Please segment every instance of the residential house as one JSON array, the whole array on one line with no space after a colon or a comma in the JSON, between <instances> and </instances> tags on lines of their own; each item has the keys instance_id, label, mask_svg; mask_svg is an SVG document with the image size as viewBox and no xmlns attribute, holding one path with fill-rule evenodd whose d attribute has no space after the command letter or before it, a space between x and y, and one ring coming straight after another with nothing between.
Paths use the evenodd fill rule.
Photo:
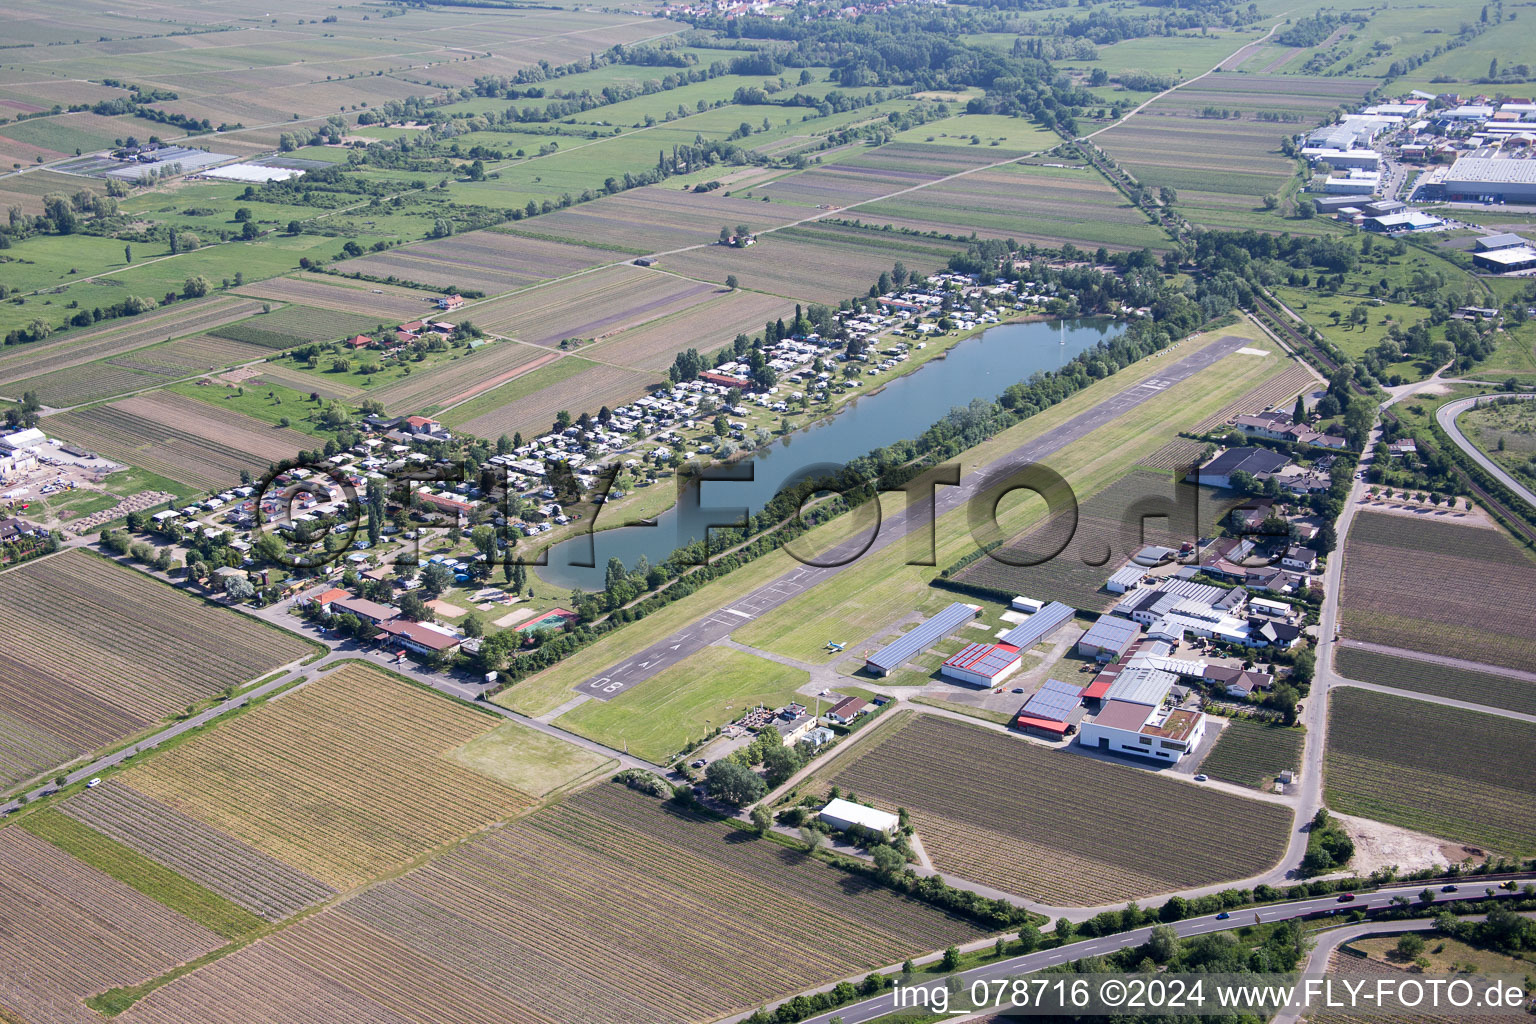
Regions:
<instances>
[{"instance_id":1,"label":"residential house","mask_svg":"<svg viewBox=\"0 0 1536 1024\"><path fill-rule=\"evenodd\" d=\"M1301 572L1311 572L1315 570L1319 556L1318 552L1310 548L1297 546L1291 546L1282 557L1281 562L1283 567Z\"/></svg>"}]
</instances>

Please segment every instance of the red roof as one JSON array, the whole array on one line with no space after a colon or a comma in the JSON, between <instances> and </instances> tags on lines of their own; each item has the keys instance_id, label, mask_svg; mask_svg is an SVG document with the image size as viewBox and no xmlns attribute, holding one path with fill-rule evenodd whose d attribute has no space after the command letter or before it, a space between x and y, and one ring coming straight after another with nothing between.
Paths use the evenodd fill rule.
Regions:
<instances>
[{"instance_id":1,"label":"red roof","mask_svg":"<svg viewBox=\"0 0 1536 1024\"><path fill-rule=\"evenodd\" d=\"M1020 714L1015 718L1015 725L1019 728L1034 728L1059 734L1064 734L1068 726L1068 722L1033 717Z\"/></svg>"},{"instance_id":2,"label":"red roof","mask_svg":"<svg viewBox=\"0 0 1536 1024\"><path fill-rule=\"evenodd\" d=\"M1101 700L1107 692L1113 681L1113 677L1101 675L1094 680L1089 686L1084 689L1082 696L1086 699Z\"/></svg>"},{"instance_id":3,"label":"red roof","mask_svg":"<svg viewBox=\"0 0 1536 1024\"><path fill-rule=\"evenodd\" d=\"M329 604L336 600L345 598L351 595L348 590L340 588L333 588L323 593L316 598L316 602L322 605Z\"/></svg>"},{"instance_id":4,"label":"red roof","mask_svg":"<svg viewBox=\"0 0 1536 1024\"><path fill-rule=\"evenodd\" d=\"M357 335L347 339L346 344L354 348L359 348L371 346L374 342L370 337L363 335Z\"/></svg>"}]
</instances>

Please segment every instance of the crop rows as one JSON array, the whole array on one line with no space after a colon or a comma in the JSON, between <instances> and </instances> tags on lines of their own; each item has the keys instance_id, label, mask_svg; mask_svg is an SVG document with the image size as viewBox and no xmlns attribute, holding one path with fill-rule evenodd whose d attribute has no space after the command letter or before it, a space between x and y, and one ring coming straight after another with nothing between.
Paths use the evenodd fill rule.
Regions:
<instances>
[{"instance_id":1,"label":"crop rows","mask_svg":"<svg viewBox=\"0 0 1536 1024\"><path fill-rule=\"evenodd\" d=\"M260 303L219 298L180 303L163 312L148 313L132 319L127 327L120 321L99 329L62 335L55 340L18 347L17 352L0 357L0 384L45 374L111 356L123 354L177 337L209 329L247 316L260 308Z\"/></svg>"},{"instance_id":2,"label":"crop rows","mask_svg":"<svg viewBox=\"0 0 1536 1024\"><path fill-rule=\"evenodd\" d=\"M385 318L412 319L430 312L433 296L417 291L384 285L353 282L332 282L320 277L300 275L273 279L243 286L238 290L243 294L340 312Z\"/></svg>"},{"instance_id":3,"label":"crop rows","mask_svg":"<svg viewBox=\"0 0 1536 1024\"><path fill-rule=\"evenodd\" d=\"M555 242L492 231L478 231L348 260L337 268L346 273L359 272L376 277L394 276L438 287L462 287L497 294L623 258L611 252L572 243Z\"/></svg>"},{"instance_id":4,"label":"crop rows","mask_svg":"<svg viewBox=\"0 0 1536 1024\"><path fill-rule=\"evenodd\" d=\"M511 335L527 343L550 346L568 338L597 339L688 307L717 292L711 285L628 266L609 268L507 296L475 309L475 323L488 330Z\"/></svg>"},{"instance_id":5,"label":"crop rows","mask_svg":"<svg viewBox=\"0 0 1536 1024\"><path fill-rule=\"evenodd\" d=\"M754 231L783 224L798 215L769 204L722 196L718 193L698 194L671 188L653 186L630 190L539 217L525 233L564 238L574 243L598 246L614 246L639 254L664 251L715 241L720 228L744 223Z\"/></svg>"},{"instance_id":6,"label":"crop rows","mask_svg":"<svg viewBox=\"0 0 1536 1024\"><path fill-rule=\"evenodd\" d=\"M605 360L652 372L662 372L672 363L676 353L691 348L717 347L740 333L760 331L766 321L784 315L788 304L786 300L753 292L737 291L691 306L679 312L615 334L590 351Z\"/></svg>"},{"instance_id":7,"label":"crop rows","mask_svg":"<svg viewBox=\"0 0 1536 1024\"><path fill-rule=\"evenodd\" d=\"M520 810L531 800L447 760L440 755L488 729L487 717L411 687L366 666L350 665L258 711L184 744L133 771L126 781L135 789L252 846L339 890L354 886L425 851Z\"/></svg>"},{"instance_id":8,"label":"crop rows","mask_svg":"<svg viewBox=\"0 0 1536 1024\"><path fill-rule=\"evenodd\" d=\"M82 823L266 919L276 921L335 894L335 890L237 840L113 780L93 790L87 790L64 803L59 809Z\"/></svg>"},{"instance_id":9,"label":"crop rows","mask_svg":"<svg viewBox=\"0 0 1536 1024\"><path fill-rule=\"evenodd\" d=\"M817 167L766 183L756 190L781 203L831 208L841 208L874 200L936 179L938 175L921 174L908 171L879 171L875 169L834 164Z\"/></svg>"},{"instance_id":10,"label":"crop rows","mask_svg":"<svg viewBox=\"0 0 1536 1024\"><path fill-rule=\"evenodd\" d=\"M717 248L690 251L669 258L669 266L682 274L723 283L728 276L735 275L743 287L768 292L801 301L835 303L854 295L865 293L882 272L889 270L895 260L903 260L914 274L925 275L943 264L946 258L921 254L934 251L925 246L908 255L876 246L861 246L856 239L824 231L795 235L778 232L745 249ZM870 233L871 239L880 239L879 233Z\"/></svg>"},{"instance_id":11,"label":"crop rows","mask_svg":"<svg viewBox=\"0 0 1536 1024\"><path fill-rule=\"evenodd\" d=\"M549 430L559 410L568 410L575 416L581 411L594 412L604 405L617 407L641 395L656 379L655 375L604 364L594 364L568 357L550 366L544 367L528 375L525 383L532 383L547 374L557 376L558 380L459 424L464 431L479 437L494 438L519 431L528 435ZM524 381L512 381L506 394L524 391ZM491 391L485 398L492 399L503 392ZM572 365L583 365L587 367L572 373Z\"/></svg>"},{"instance_id":12,"label":"crop rows","mask_svg":"<svg viewBox=\"0 0 1536 1024\"><path fill-rule=\"evenodd\" d=\"M62 742L56 737L4 712L0 712L0 787L6 787L19 780L32 778L52 767L70 761L79 751L76 747Z\"/></svg>"},{"instance_id":13,"label":"crop rows","mask_svg":"<svg viewBox=\"0 0 1536 1024\"><path fill-rule=\"evenodd\" d=\"M1372 691L1341 687L1330 698L1325 790L1329 806L1343 813L1372 818L1506 854L1529 856L1536 850L1536 782L1528 771L1511 769L1536 763L1536 731L1525 722Z\"/></svg>"},{"instance_id":14,"label":"crop rows","mask_svg":"<svg viewBox=\"0 0 1536 1024\"><path fill-rule=\"evenodd\" d=\"M79 1024L98 1019L77 1001L104 988L137 983L220 946L223 941L206 928L193 924L130 887L84 865L43 840L15 827L0 830L0 893L5 893L5 927L0 929L0 1010L15 1011L34 1024Z\"/></svg>"},{"instance_id":15,"label":"crop rows","mask_svg":"<svg viewBox=\"0 0 1536 1024\"><path fill-rule=\"evenodd\" d=\"M1536 684L1516 677L1449 666L1407 657L1400 657L1349 646L1340 646L1335 653L1335 669L1347 678L1536 715Z\"/></svg>"},{"instance_id":16,"label":"crop rows","mask_svg":"<svg viewBox=\"0 0 1536 1024\"><path fill-rule=\"evenodd\" d=\"M1284 808L1208 790L1191 790L1139 770L1044 747L985 729L917 713L833 765L821 778L889 810L907 808L935 866L943 872L1058 905L1099 903L1250 877L1273 865L1283 852L1290 816Z\"/></svg>"},{"instance_id":17,"label":"crop rows","mask_svg":"<svg viewBox=\"0 0 1536 1024\"><path fill-rule=\"evenodd\" d=\"M1234 719L1225 726L1215 747L1200 764L1201 771L1214 777L1249 787L1263 788L1282 771L1299 769L1304 734L1298 729L1260 724L1242 719Z\"/></svg>"},{"instance_id":18,"label":"crop rows","mask_svg":"<svg viewBox=\"0 0 1536 1024\"><path fill-rule=\"evenodd\" d=\"M313 341L324 342L374 330L379 323L378 318L332 310L292 305L207 331L214 336L273 349L283 349Z\"/></svg>"},{"instance_id":19,"label":"crop rows","mask_svg":"<svg viewBox=\"0 0 1536 1024\"><path fill-rule=\"evenodd\" d=\"M384 403L386 410L392 415L415 412L465 399L497 378L542 359L546 361L556 355L531 346L505 342L495 342L466 355L443 363L423 372L418 372L376 390L371 397Z\"/></svg>"},{"instance_id":20,"label":"crop rows","mask_svg":"<svg viewBox=\"0 0 1536 1024\"><path fill-rule=\"evenodd\" d=\"M1298 362L1289 362L1285 369L1203 420L1192 429L1193 433L1204 434L1216 431L1240 415L1256 413L1285 404L1304 389L1316 384L1316 378L1307 366Z\"/></svg>"},{"instance_id":21,"label":"crop rows","mask_svg":"<svg viewBox=\"0 0 1536 1024\"><path fill-rule=\"evenodd\" d=\"M164 392L136 396L116 402L49 418L50 432L94 451L114 461L143 468L194 487L212 490L236 482L242 469L257 475L284 458L290 458L310 442L308 436L290 429L274 427L238 413L221 410L190 398Z\"/></svg>"},{"instance_id":22,"label":"crop rows","mask_svg":"<svg viewBox=\"0 0 1536 1024\"><path fill-rule=\"evenodd\" d=\"M146 365L141 368L131 368L106 362L97 362L60 369L37 377L27 378L10 385L16 393L34 392L43 404L55 408L67 408L132 391L151 388L185 374L169 368L158 368Z\"/></svg>"},{"instance_id":23,"label":"crop rows","mask_svg":"<svg viewBox=\"0 0 1536 1024\"><path fill-rule=\"evenodd\" d=\"M17 753L23 763L36 760L25 749L64 747L76 755L140 730L180 708L307 652L303 642L249 619L200 602L154 580L78 550L23 565L0 578L0 602L7 624L7 642L0 656L0 714L19 720L30 732L43 734ZM219 637L218 644L207 645L207 637Z\"/></svg>"},{"instance_id":24,"label":"crop rows","mask_svg":"<svg viewBox=\"0 0 1536 1024\"><path fill-rule=\"evenodd\" d=\"M136 351L131 356L114 358L112 362L118 365L135 366L139 365L172 367L183 372L204 371L267 358L272 354L266 347L205 334L192 336L150 348Z\"/></svg>"},{"instance_id":25,"label":"crop rows","mask_svg":"<svg viewBox=\"0 0 1536 1024\"><path fill-rule=\"evenodd\" d=\"M1345 634L1354 639L1528 670L1536 641L1536 617L1529 612L1536 603L1536 568L1501 531L1383 514L1360 513L1346 541L1342 603Z\"/></svg>"}]
</instances>

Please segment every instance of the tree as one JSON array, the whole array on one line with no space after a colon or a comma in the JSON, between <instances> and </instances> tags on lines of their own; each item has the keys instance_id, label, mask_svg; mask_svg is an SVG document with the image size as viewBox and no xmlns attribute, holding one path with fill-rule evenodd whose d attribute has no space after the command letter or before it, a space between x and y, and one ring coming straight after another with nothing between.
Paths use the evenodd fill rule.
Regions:
<instances>
[{"instance_id":1,"label":"tree","mask_svg":"<svg viewBox=\"0 0 1536 1024\"><path fill-rule=\"evenodd\" d=\"M1168 924L1159 924L1153 928L1148 941L1148 953L1154 961L1161 964L1166 963L1173 959L1179 948L1179 936L1172 926Z\"/></svg>"},{"instance_id":2,"label":"tree","mask_svg":"<svg viewBox=\"0 0 1536 1024\"><path fill-rule=\"evenodd\" d=\"M754 827L759 835L767 835L771 829L773 821L773 816L767 808L761 806L757 806L752 809L751 818Z\"/></svg>"},{"instance_id":3,"label":"tree","mask_svg":"<svg viewBox=\"0 0 1536 1024\"><path fill-rule=\"evenodd\" d=\"M402 617L414 622L426 621L432 619L432 613L420 596L415 591L408 591L401 598L398 603Z\"/></svg>"},{"instance_id":4,"label":"tree","mask_svg":"<svg viewBox=\"0 0 1536 1024\"><path fill-rule=\"evenodd\" d=\"M1420 934L1409 932L1400 936L1396 943L1395 951L1403 960L1412 960L1420 956L1425 948L1425 940Z\"/></svg>"},{"instance_id":5,"label":"tree","mask_svg":"<svg viewBox=\"0 0 1536 1024\"><path fill-rule=\"evenodd\" d=\"M183 293L184 298L196 298L206 296L211 286L207 278L201 275L195 275L185 279Z\"/></svg>"},{"instance_id":6,"label":"tree","mask_svg":"<svg viewBox=\"0 0 1536 1024\"><path fill-rule=\"evenodd\" d=\"M803 826L800 830L800 836L805 845L807 854L814 854L826 840L825 834L817 829Z\"/></svg>"},{"instance_id":7,"label":"tree","mask_svg":"<svg viewBox=\"0 0 1536 1024\"><path fill-rule=\"evenodd\" d=\"M431 598L436 599L451 586L453 581L453 574L451 570L439 563L430 563L421 571L421 578L422 590Z\"/></svg>"},{"instance_id":8,"label":"tree","mask_svg":"<svg viewBox=\"0 0 1536 1024\"><path fill-rule=\"evenodd\" d=\"M951 945L945 949L941 962L941 966L943 970L952 972L958 969L960 965L960 952L957 946Z\"/></svg>"},{"instance_id":9,"label":"tree","mask_svg":"<svg viewBox=\"0 0 1536 1024\"><path fill-rule=\"evenodd\" d=\"M725 283L725 287L730 290L736 290L739 286L739 282L737 276L733 274L727 276Z\"/></svg>"},{"instance_id":10,"label":"tree","mask_svg":"<svg viewBox=\"0 0 1536 1024\"><path fill-rule=\"evenodd\" d=\"M1021 928L1018 934L1018 945L1021 953L1030 953L1040 948L1044 938L1039 928L1032 923L1028 923Z\"/></svg>"},{"instance_id":11,"label":"tree","mask_svg":"<svg viewBox=\"0 0 1536 1024\"><path fill-rule=\"evenodd\" d=\"M225 592L232 600L239 601L248 600L255 595L255 587L249 580L241 576L231 576L225 583Z\"/></svg>"},{"instance_id":12,"label":"tree","mask_svg":"<svg viewBox=\"0 0 1536 1024\"><path fill-rule=\"evenodd\" d=\"M1298 394L1292 415L1293 421L1297 423L1302 423L1306 422L1306 415L1305 396Z\"/></svg>"},{"instance_id":13,"label":"tree","mask_svg":"<svg viewBox=\"0 0 1536 1024\"><path fill-rule=\"evenodd\" d=\"M769 747L764 753L763 760L767 786L776 787L789 779L804 763L803 756L794 748L778 743Z\"/></svg>"},{"instance_id":14,"label":"tree","mask_svg":"<svg viewBox=\"0 0 1536 1024\"><path fill-rule=\"evenodd\" d=\"M125 263L132 263L133 258L132 255L132 249L131 244L126 244L124 248Z\"/></svg>"},{"instance_id":15,"label":"tree","mask_svg":"<svg viewBox=\"0 0 1536 1024\"><path fill-rule=\"evenodd\" d=\"M478 615L471 613L461 623L461 628L466 636L478 638L484 636L484 626L482 621Z\"/></svg>"},{"instance_id":16,"label":"tree","mask_svg":"<svg viewBox=\"0 0 1536 1024\"><path fill-rule=\"evenodd\" d=\"M878 873L885 877L891 877L902 871L906 865L906 857L897 849L888 845L881 845L876 847L870 852Z\"/></svg>"},{"instance_id":17,"label":"tree","mask_svg":"<svg viewBox=\"0 0 1536 1024\"><path fill-rule=\"evenodd\" d=\"M706 785L711 795L733 806L743 806L761 799L766 792L766 787L762 779L748 767L732 760L719 760L710 764L706 770Z\"/></svg>"}]
</instances>

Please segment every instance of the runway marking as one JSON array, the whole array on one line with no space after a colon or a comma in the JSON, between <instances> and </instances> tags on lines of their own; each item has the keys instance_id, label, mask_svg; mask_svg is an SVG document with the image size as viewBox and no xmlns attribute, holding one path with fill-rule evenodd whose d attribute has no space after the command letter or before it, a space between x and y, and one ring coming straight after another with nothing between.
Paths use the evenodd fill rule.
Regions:
<instances>
[{"instance_id":1,"label":"runway marking","mask_svg":"<svg viewBox=\"0 0 1536 1024\"><path fill-rule=\"evenodd\" d=\"M734 608L726 609L727 612L737 615L743 618L752 618L752 615L748 613L740 611Z\"/></svg>"}]
</instances>

